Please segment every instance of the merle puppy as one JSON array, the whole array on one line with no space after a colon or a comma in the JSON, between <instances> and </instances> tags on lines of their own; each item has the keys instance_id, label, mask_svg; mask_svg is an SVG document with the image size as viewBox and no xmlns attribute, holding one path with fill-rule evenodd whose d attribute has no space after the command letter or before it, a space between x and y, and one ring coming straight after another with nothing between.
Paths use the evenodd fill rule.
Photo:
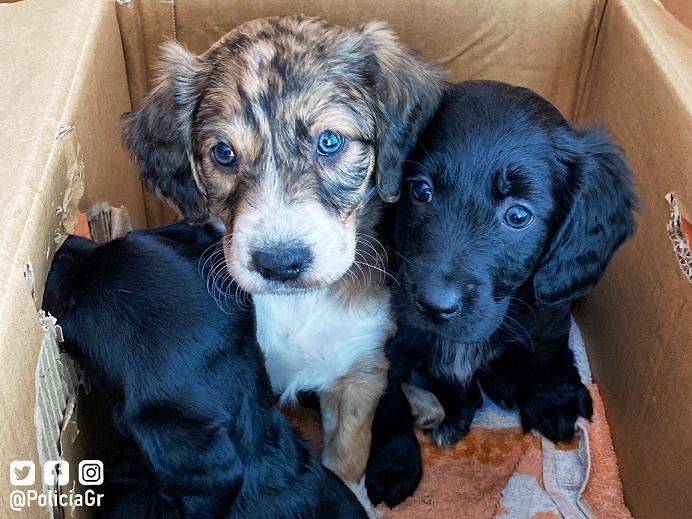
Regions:
<instances>
[{"instance_id":1,"label":"merle puppy","mask_svg":"<svg viewBox=\"0 0 692 519\"><path fill-rule=\"evenodd\" d=\"M399 332L387 345L391 366L388 389L375 418L371 456L366 479L372 501L395 505L413 492L421 478L420 450L412 431L411 412L400 383L421 379L444 406L445 419L431 431L437 446L450 446L465 435L482 400L480 388L501 406L518 409L524 430L536 430L554 442L571 439L578 416L592 417L592 401L579 377L568 342L571 306L598 282L616 249L634 232L634 197L629 170L617 146L601 130L572 128L554 106L530 90L492 81L471 81L451 87L409 161L406 174L407 193L398 204L394 225L400 287L395 297Z\"/></svg>"},{"instance_id":2,"label":"merle puppy","mask_svg":"<svg viewBox=\"0 0 692 519\"><path fill-rule=\"evenodd\" d=\"M194 518L238 517L247 518L295 517L316 519L324 517L355 518L367 517L356 498L336 476L316 462L274 407L272 391L255 336L253 309L228 303L222 312L208 292L205 280L198 271L199 258L221 238L209 227L194 227L181 223L158 230L130 232L126 237L100 246L86 239L70 237L57 252L47 282L43 307L57 318L64 332L64 349L82 364L88 380L108 398L119 440L114 448L126 454L115 467L106 467L104 505L96 512L103 517Z\"/></svg>"}]
</instances>

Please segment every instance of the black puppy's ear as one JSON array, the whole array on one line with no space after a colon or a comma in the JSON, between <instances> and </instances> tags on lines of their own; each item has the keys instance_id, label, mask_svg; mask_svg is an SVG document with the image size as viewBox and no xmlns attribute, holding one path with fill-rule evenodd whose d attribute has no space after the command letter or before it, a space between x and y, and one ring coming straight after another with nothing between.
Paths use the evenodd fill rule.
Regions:
<instances>
[{"instance_id":1,"label":"black puppy's ear","mask_svg":"<svg viewBox=\"0 0 692 519\"><path fill-rule=\"evenodd\" d=\"M178 498L184 502L192 495L192 502L206 510L205 517L220 517L239 492L243 477L242 464L224 425L223 414L220 409L208 409L201 407L199 403L185 397L165 401L152 401L143 406L125 421L127 429L139 448L141 454L164 492L179 492Z\"/></svg>"},{"instance_id":2,"label":"black puppy's ear","mask_svg":"<svg viewBox=\"0 0 692 519\"><path fill-rule=\"evenodd\" d=\"M534 277L534 287L536 302L540 305L556 306L569 304L591 290L600 279L617 248L635 232L634 212L637 204L632 185L632 175L619 149L602 130L595 129L577 131L566 130L555 139L560 163L566 167L567 177L566 198L563 202L567 207L566 213L558 227Z\"/></svg>"},{"instance_id":3,"label":"black puppy's ear","mask_svg":"<svg viewBox=\"0 0 692 519\"><path fill-rule=\"evenodd\" d=\"M157 66L158 72L154 87L137 111L124 114L122 121L124 143L128 151L136 159L142 180L148 189L166 201L192 223L203 223L210 217L206 196L197 179L191 144L191 131L192 115L199 98L200 89L199 85L201 68L198 58L175 42L170 42L163 47Z\"/></svg>"},{"instance_id":4,"label":"black puppy's ear","mask_svg":"<svg viewBox=\"0 0 692 519\"><path fill-rule=\"evenodd\" d=\"M377 129L377 188L382 199L387 202L395 202L399 197L403 163L416 142L419 135L435 111L440 101L446 76L442 68L434 64L424 62L399 42L397 37L383 22L371 22L361 27L358 32L364 39L368 49L374 56L371 66L376 86L378 100Z\"/></svg>"}]
</instances>

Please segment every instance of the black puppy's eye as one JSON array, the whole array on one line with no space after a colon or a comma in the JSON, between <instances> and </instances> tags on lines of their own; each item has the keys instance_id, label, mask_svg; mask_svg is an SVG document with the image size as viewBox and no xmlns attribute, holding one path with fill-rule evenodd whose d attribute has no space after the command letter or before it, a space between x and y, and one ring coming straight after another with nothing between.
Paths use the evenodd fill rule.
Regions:
<instances>
[{"instance_id":1,"label":"black puppy's eye","mask_svg":"<svg viewBox=\"0 0 692 519\"><path fill-rule=\"evenodd\" d=\"M507 209L504 216L504 222L511 227L517 229L521 229L525 228L533 222L533 215L528 208L522 205L514 205Z\"/></svg>"},{"instance_id":2,"label":"black puppy's eye","mask_svg":"<svg viewBox=\"0 0 692 519\"><path fill-rule=\"evenodd\" d=\"M427 181L420 179L413 179L409 181L411 195L417 200L426 203L431 203L433 196L432 189L430 185Z\"/></svg>"},{"instance_id":3,"label":"black puppy's eye","mask_svg":"<svg viewBox=\"0 0 692 519\"><path fill-rule=\"evenodd\" d=\"M236 161L236 155L232 147L228 144L224 142L220 142L213 146L211 152L214 159L216 163L223 167L229 167L233 165Z\"/></svg>"},{"instance_id":4,"label":"black puppy's eye","mask_svg":"<svg viewBox=\"0 0 692 519\"><path fill-rule=\"evenodd\" d=\"M322 155L333 155L339 152L343 148L344 142L344 136L330 130L326 130L319 135L317 142L317 152Z\"/></svg>"}]
</instances>

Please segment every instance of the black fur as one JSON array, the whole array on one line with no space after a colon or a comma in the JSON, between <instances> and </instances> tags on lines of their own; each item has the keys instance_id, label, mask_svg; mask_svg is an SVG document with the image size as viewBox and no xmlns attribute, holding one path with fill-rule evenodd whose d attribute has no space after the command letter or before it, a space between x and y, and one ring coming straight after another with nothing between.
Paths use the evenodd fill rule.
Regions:
<instances>
[{"instance_id":1,"label":"black fur","mask_svg":"<svg viewBox=\"0 0 692 519\"><path fill-rule=\"evenodd\" d=\"M100 247L88 240L71 236L57 252L47 282L43 307L57 318L63 330L65 350L83 365L87 378L108 398L119 441L111 447L124 455L119 463L106 467L104 505L96 512L104 517L197 518L233 517L244 518L296 517L316 519L324 517L365 518L365 512L349 489L334 475L315 461L275 407L262 355L255 338L253 309L232 304L223 313L208 293L206 284L197 267L203 252L221 238L209 227L193 227L183 223L152 231L138 231Z\"/></svg>"},{"instance_id":2,"label":"black fur","mask_svg":"<svg viewBox=\"0 0 692 519\"><path fill-rule=\"evenodd\" d=\"M598 282L616 249L634 232L634 198L630 172L618 148L598 129L573 129L552 105L530 90L488 80L458 84L450 89L407 164L406 179L410 192L401 199L396 210L394 235L400 284L395 295L399 332L387 345L391 366L388 391L375 417L373 443L366 481L372 501L394 505L410 495L419 483L421 471L419 449L412 431L410 410L399 386L415 373L439 399L445 409L446 419L431 433L438 446L449 446L464 436L481 401L479 386L492 398L507 408L518 408L524 430L536 430L555 442L572 438L577 417L592 417L591 399L578 374L568 342L571 306ZM506 210L517 203L530 208L535 220L525 229L514 229L502 222ZM417 178L432 185L432 200L428 203L417 201L410 191ZM443 320L429 308L449 309Z\"/></svg>"}]
</instances>

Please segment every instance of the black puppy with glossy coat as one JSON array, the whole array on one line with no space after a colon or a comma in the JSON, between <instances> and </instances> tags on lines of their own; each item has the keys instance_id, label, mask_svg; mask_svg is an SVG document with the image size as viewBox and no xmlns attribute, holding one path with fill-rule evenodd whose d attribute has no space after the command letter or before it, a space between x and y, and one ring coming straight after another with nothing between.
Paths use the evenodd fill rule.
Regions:
<instances>
[{"instance_id":1,"label":"black puppy with glossy coat","mask_svg":"<svg viewBox=\"0 0 692 519\"><path fill-rule=\"evenodd\" d=\"M100 246L88 240L71 236L57 252L47 282L43 307L57 318L65 336L64 349L81 363L88 379L109 401L119 441L112 447L123 455L114 466L106 466L105 499L96 515L104 517L195 518L239 517L246 518L294 517L316 519L324 517L363 518L367 516L355 497L338 478L315 461L275 407L261 351L255 339L254 314L250 306L240 306L229 300L223 312L207 291L208 268L200 275L197 267L204 251L217 245L220 238L211 227L195 227L182 223L156 230L131 232L125 237ZM234 295L233 287L225 286L227 292Z\"/></svg>"},{"instance_id":2,"label":"black puppy with glossy coat","mask_svg":"<svg viewBox=\"0 0 692 519\"><path fill-rule=\"evenodd\" d=\"M619 150L600 129L573 129L553 105L528 89L490 81L470 81L451 87L408 162L405 182L409 188L396 207L395 236L400 286L395 296L399 330L387 347L391 365L387 392L380 404L373 428L373 444L366 480L372 501L395 505L413 492L421 477L420 451L412 429L410 408L400 388L402 381L423 380L444 406L445 419L431 433L438 446L449 446L464 437L482 400L480 388L503 407L518 408L524 430L536 430L555 442L572 438L577 417L592 417L592 400L579 377L568 342L572 304L597 284L616 249L634 232L634 197L629 170Z\"/></svg>"}]
</instances>

